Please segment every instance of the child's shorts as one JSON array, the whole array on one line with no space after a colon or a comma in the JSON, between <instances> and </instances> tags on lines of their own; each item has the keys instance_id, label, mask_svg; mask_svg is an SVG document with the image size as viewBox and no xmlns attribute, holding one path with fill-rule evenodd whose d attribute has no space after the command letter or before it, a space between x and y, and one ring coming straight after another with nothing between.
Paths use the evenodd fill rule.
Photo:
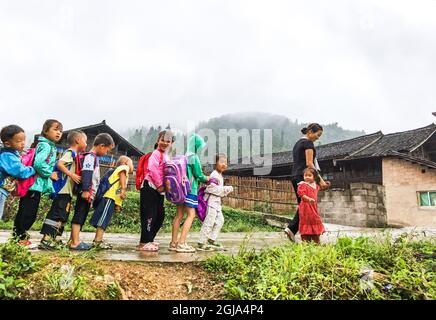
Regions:
<instances>
[{"instance_id":1,"label":"child's shorts","mask_svg":"<svg viewBox=\"0 0 436 320\"><path fill-rule=\"evenodd\" d=\"M103 199L95 210L90 220L90 224L96 228L99 227L105 230L108 226L114 213L115 209L115 201L112 199L107 198L103 198Z\"/></svg>"},{"instance_id":2,"label":"child's shorts","mask_svg":"<svg viewBox=\"0 0 436 320\"><path fill-rule=\"evenodd\" d=\"M67 222L70 211L71 205L71 196L68 194L58 194L56 198L53 201L50 209L45 220L40 233L46 235L50 235L55 238L62 226L60 222L64 223Z\"/></svg>"},{"instance_id":3,"label":"child's shorts","mask_svg":"<svg viewBox=\"0 0 436 320\"><path fill-rule=\"evenodd\" d=\"M77 224L81 226L82 227L86 221L88 214L90 210L90 203L89 201L82 198L80 193L79 195L78 193L77 198L73 217L71 221L72 224Z\"/></svg>"},{"instance_id":4,"label":"child's shorts","mask_svg":"<svg viewBox=\"0 0 436 320\"><path fill-rule=\"evenodd\" d=\"M188 194L185 200L184 205L188 207L197 209L198 207L198 196L190 194Z\"/></svg>"}]
</instances>

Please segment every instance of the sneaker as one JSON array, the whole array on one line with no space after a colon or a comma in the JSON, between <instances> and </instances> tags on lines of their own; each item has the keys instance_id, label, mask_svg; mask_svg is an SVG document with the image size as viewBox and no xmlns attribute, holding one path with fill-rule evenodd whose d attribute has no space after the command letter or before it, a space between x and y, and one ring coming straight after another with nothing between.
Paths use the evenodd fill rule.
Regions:
<instances>
[{"instance_id":1,"label":"sneaker","mask_svg":"<svg viewBox=\"0 0 436 320\"><path fill-rule=\"evenodd\" d=\"M39 243L38 249L43 250L50 250L48 251L58 250L61 248L60 244L55 241L51 240L41 240L40 245Z\"/></svg>"},{"instance_id":2,"label":"sneaker","mask_svg":"<svg viewBox=\"0 0 436 320\"><path fill-rule=\"evenodd\" d=\"M32 243L31 241L27 240L22 240L18 241L19 246L20 245L25 246L29 249L36 249L38 246L37 245Z\"/></svg>"},{"instance_id":3,"label":"sneaker","mask_svg":"<svg viewBox=\"0 0 436 320\"><path fill-rule=\"evenodd\" d=\"M182 243L184 244L178 244L176 250L176 252L181 253L193 253L197 250L195 248L191 246L186 243Z\"/></svg>"},{"instance_id":4,"label":"sneaker","mask_svg":"<svg viewBox=\"0 0 436 320\"><path fill-rule=\"evenodd\" d=\"M208 240L208 244L212 249L220 251L224 251L225 250L222 244L218 242L210 240Z\"/></svg>"},{"instance_id":5,"label":"sneaker","mask_svg":"<svg viewBox=\"0 0 436 320\"><path fill-rule=\"evenodd\" d=\"M21 240L17 242L19 245L27 246L31 246L32 244L33 243L29 240Z\"/></svg>"},{"instance_id":6,"label":"sneaker","mask_svg":"<svg viewBox=\"0 0 436 320\"><path fill-rule=\"evenodd\" d=\"M168 249L170 251L176 251L177 249L177 243L170 242Z\"/></svg>"},{"instance_id":7,"label":"sneaker","mask_svg":"<svg viewBox=\"0 0 436 320\"><path fill-rule=\"evenodd\" d=\"M202 243L198 243L197 248L197 250L204 251L213 251L214 249L213 247L208 244Z\"/></svg>"},{"instance_id":8,"label":"sneaker","mask_svg":"<svg viewBox=\"0 0 436 320\"><path fill-rule=\"evenodd\" d=\"M94 248L100 250L110 250L114 247L111 244L104 241L93 241L92 248Z\"/></svg>"},{"instance_id":9,"label":"sneaker","mask_svg":"<svg viewBox=\"0 0 436 320\"><path fill-rule=\"evenodd\" d=\"M285 228L284 231L288 238L291 242L295 242L295 236L293 232L288 228Z\"/></svg>"}]
</instances>

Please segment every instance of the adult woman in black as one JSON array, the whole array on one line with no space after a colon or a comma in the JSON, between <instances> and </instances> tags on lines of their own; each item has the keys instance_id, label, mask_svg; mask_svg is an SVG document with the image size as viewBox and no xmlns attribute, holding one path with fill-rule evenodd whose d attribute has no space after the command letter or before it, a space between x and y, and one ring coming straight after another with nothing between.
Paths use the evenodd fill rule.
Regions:
<instances>
[{"instance_id":1,"label":"adult woman in black","mask_svg":"<svg viewBox=\"0 0 436 320\"><path fill-rule=\"evenodd\" d=\"M319 172L320 170L316 157L317 153L314 144L314 142L320 138L323 132L322 126L316 123L312 123L301 130L304 136L295 143L293 150L293 162L291 178L294 191L296 195L298 204L300 203L301 199L297 194L298 182L304 181L303 172L306 167L313 168ZM296 214L284 231L291 241L295 241L295 235L298 231L299 227L299 212L297 207ZM319 184L322 189L328 188L330 186L330 182L324 181L319 174Z\"/></svg>"}]
</instances>

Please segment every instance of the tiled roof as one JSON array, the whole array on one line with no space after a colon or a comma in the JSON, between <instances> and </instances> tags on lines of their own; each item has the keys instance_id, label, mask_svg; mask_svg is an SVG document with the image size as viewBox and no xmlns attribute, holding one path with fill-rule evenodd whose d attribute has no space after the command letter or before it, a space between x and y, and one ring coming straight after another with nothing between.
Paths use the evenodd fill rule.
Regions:
<instances>
[{"instance_id":1,"label":"tiled roof","mask_svg":"<svg viewBox=\"0 0 436 320\"><path fill-rule=\"evenodd\" d=\"M317 157L319 161L335 159L338 160L390 156L397 156L401 155L403 158L430 138L436 131L436 125L432 124L425 127L407 131L384 135L381 131L371 134L365 135L351 139L322 145L316 147L317 151ZM287 152L273 153L272 159L273 166L290 166L293 162L292 155L292 151L285 151ZM230 164L227 172L249 169L255 167L253 164L241 164L240 160L238 164ZM414 157L408 155L409 159L417 161ZM424 160L430 165L432 161Z\"/></svg>"}]
</instances>

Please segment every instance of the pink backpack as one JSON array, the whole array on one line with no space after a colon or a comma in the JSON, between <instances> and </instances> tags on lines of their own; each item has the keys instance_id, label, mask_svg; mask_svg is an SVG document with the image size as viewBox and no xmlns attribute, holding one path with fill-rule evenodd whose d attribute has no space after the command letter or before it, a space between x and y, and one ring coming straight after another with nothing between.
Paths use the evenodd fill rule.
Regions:
<instances>
[{"instance_id":1,"label":"pink backpack","mask_svg":"<svg viewBox=\"0 0 436 320\"><path fill-rule=\"evenodd\" d=\"M15 189L12 193L13 196L18 197L24 197L30 188L35 182L37 177L37 174L25 179L19 179L16 181L16 185ZM29 148L26 152L21 158L21 161L24 166L33 166L34 161L37 147L35 148ZM46 160L47 163L51 162L50 161L51 152Z\"/></svg>"},{"instance_id":2,"label":"pink backpack","mask_svg":"<svg viewBox=\"0 0 436 320\"><path fill-rule=\"evenodd\" d=\"M187 156L175 156L172 160L165 162L163 170L164 174L164 184L166 192L165 191L167 200L175 204L183 204L188 194L191 190L190 182L187 177Z\"/></svg>"},{"instance_id":3,"label":"pink backpack","mask_svg":"<svg viewBox=\"0 0 436 320\"><path fill-rule=\"evenodd\" d=\"M206 196L205 191L207 186L203 186L199 188L198 193L198 207L196 211L197 215L197 216L202 223L205 219L207 214L209 195L206 200ZM208 185L213 183L214 184L218 185L219 183L217 179L213 178L212 178L208 181Z\"/></svg>"}]
</instances>

